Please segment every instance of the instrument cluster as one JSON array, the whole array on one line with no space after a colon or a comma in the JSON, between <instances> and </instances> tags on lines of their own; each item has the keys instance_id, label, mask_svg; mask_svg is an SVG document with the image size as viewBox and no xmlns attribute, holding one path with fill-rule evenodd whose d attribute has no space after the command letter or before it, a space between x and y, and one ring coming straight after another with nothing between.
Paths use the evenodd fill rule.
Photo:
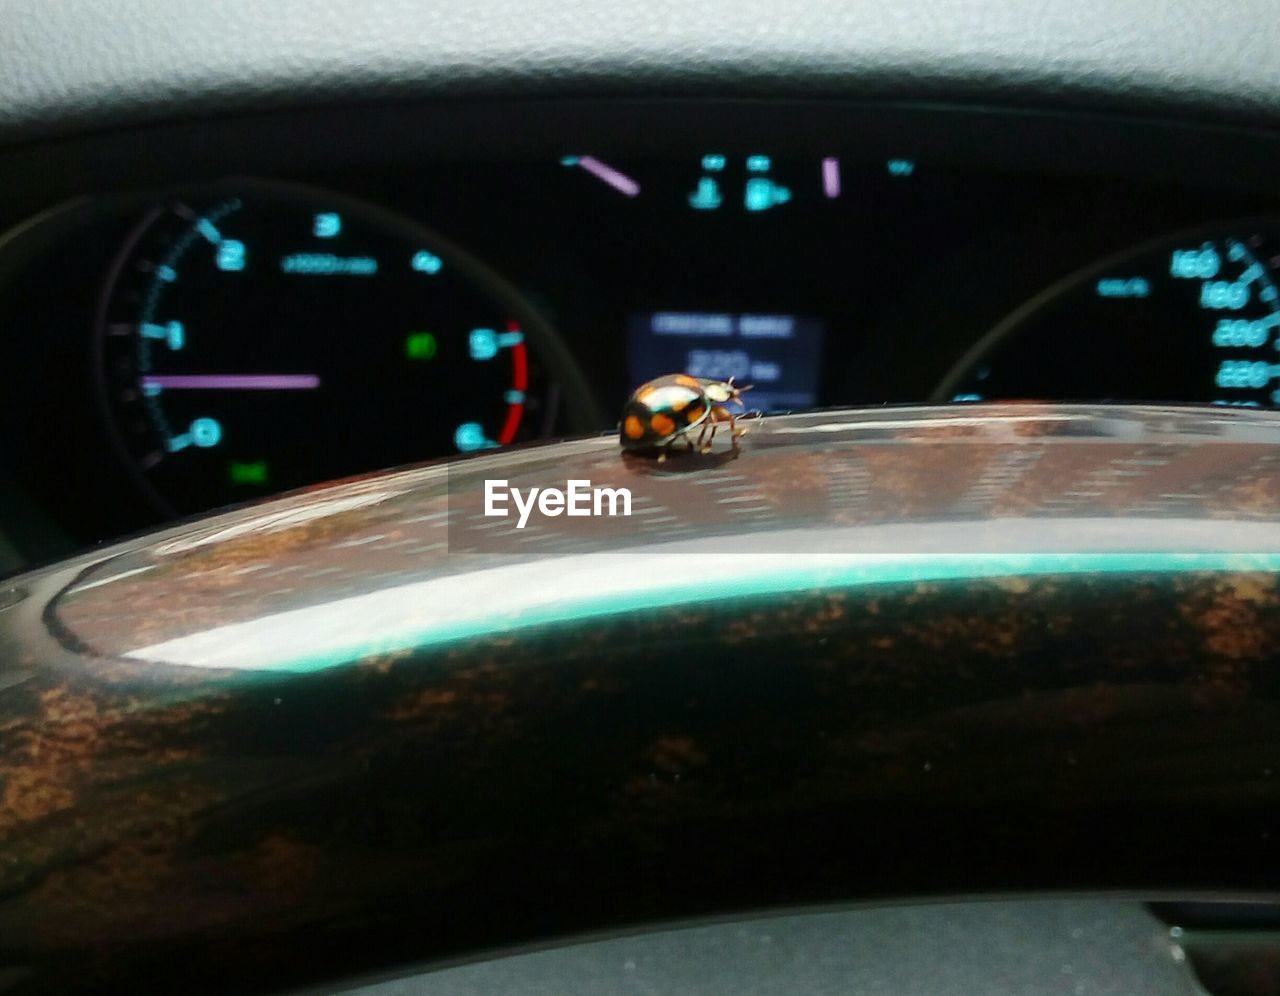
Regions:
<instances>
[{"instance_id":1,"label":"instrument cluster","mask_svg":"<svg viewBox=\"0 0 1280 996\"><path fill-rule=\"evenodd\" d=\"M751 385L750 405L766 414L826 406L991 400L1146 401L1261 406L1280 404L1280 207L1260 195L1098 174L1007 171L900 156L774 156L766 150L718 149L651 160L576 150L544 161L439 163L419 169L328 173L283 179L240 178L96 199L50 213L37 248L6 245L0 305L6 335L0 420L6 472L58 528L80 542L344 476L558 435L615 430L619 408L635 385L671 373Z\"/></svg>"}]
</instances>

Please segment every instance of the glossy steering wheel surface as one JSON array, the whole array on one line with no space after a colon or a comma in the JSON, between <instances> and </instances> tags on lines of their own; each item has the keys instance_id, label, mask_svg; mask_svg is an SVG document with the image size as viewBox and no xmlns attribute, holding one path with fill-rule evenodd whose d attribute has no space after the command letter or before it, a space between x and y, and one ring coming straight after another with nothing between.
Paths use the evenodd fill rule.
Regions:
<instances>
[{"instance_id":1,"label":"glossy steering wheel surface","mask_svg":"<svg viewBox=\"0 0 1280 996\"><path fill-rule=\"evenodd\" d=\"M0 978L12 992L277 990L597 931L796 905L1046 891L1274 897L1280 886L1280 671L1280 415L1236 409L967 406L816 413L756 420L738 453L624 459L613 436L517 449L331 485L187 523L0 583ZM525 528L482 514L486 480L526 489L580 480L632 492L630 517L532 517Z\"/></svg>"}]
</instances>

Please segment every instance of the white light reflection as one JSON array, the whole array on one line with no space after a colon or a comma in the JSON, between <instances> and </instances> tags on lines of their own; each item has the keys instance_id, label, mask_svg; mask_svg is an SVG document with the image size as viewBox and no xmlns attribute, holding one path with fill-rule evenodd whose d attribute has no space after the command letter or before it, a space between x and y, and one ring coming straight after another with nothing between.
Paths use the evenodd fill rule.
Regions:
<instances>
[{"instance_id":1,"label":"white light reflection","mask_svg":"<svg viewBox=\"0 0 1280 996\"><path fill-rule=\"evenodd\" d=\"M1280 554L1249 552L1261 549L1280 550L1280 531L1266 523L1189 523L1184 551L1217 540L1219 551L1177 552L1142 550L1143 536L1170 539L1170 521L1140 520L1115 520L1094 524L1094 539L1123 533L1128 548L1076 553L1067 548L1083 537L1065 529L1054 544L1062 547L1034 552L796 552L723 552L694 552L688 543L633 553L596 553L528 559L470 572L439 576L172 638L127 653L133 659L201 668L309 672L403 649L424 649L452 641L616 614L817 589L834 589L879 584L1026 576L1199 571L1241 571L1280 572ZM753 535L753 548L781 550L797 541L795 534L777 533L771 540ZM1026 521L1026 529L1052 534L1045 521ZM692 587L682 582L693 575L702 580ZM839 541L823 536L827 549Z\"/></svg>"}]
</instances>

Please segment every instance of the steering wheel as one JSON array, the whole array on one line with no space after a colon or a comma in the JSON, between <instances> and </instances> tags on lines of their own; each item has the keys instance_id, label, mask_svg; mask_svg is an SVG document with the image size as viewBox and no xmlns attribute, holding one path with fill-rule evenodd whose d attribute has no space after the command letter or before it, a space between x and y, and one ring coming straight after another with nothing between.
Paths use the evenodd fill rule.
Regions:
<instances>
[{"instance_id":1,"label":"steering wheel","mask_svg":"<svg viewBox=\"0 0 1280 996\"><path fill-rule=\"evenodd\" d=\"M13 991L276 989L601 930L828 902L1057 891L1262 897L1280 888L1280 680L1271 664L1280 634L1280 416L1242 409L1025 405L835 411L755 420L738 451L623 457L613 436L518 448L330 485L176 526L0 583L0 965ZM567 488L575 480L614 495L582 516L533 510L521 526L510 493Z\"/></svg>"}]
</instances>

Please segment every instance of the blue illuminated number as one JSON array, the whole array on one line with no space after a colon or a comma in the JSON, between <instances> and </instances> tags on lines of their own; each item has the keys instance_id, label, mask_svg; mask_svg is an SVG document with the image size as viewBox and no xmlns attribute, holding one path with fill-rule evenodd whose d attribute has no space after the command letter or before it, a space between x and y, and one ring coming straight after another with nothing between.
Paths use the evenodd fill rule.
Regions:
<instances>
[{"instance_id":1,"label":"blue illuminated number","mask_svg":"<svg viewBox=\"0 0 1280 996\"><path fill-rule=\"evenodd\" d=\"M152 323L143 323L138 327L143 338L164 341L171 350L177 351L182 349L185 344L185 327L181 321L171 321L163 325Z\"/></svg>"},{"instance_id":2,"label":"blue illuminated number","mask_svg":"<svg viewBox=\"0 0 1280 996\"><path fill-rule=\"evenodd\" d=\"M726 156L719 154L709 154L703 156L701 161L702 169L707 172L718 172L723 170L726 165Z\"/></svg>"},{"instance_id":3,"label":"blue illuminated number","mask_svg":"<svg viewBox=\"0 0 1280 996\"><path fill-rule=\"evenodd\" d=\"M243 242L235 240L225 240L218 244L215 256L215 263L218 269L228 272L238 272L245 270L246 260L246 249Z\"/></svg>"},{"instance_id":4,"label":"blue illuminated number","mask_svg":"<svg viewBox=\"0 0 1280 996\"><path fill-rule=\"evenodd\" d=\"M332 212L317 213L313 220L313 233L315 237L324 239L333 238L340 234L342 227L340 215Z\"/></svg>"},{"instance_id":5,"label":"blue illuminated number","mask_svg":"<svg viewBox=\"0 0 1280 996\"><path fill-rule=\"evenodd\" d=\"M415 253L411 262L412 271L433 275L439 273L444 265L441 258L426 250Z\"/></svg>"},{"instance_id":6,"label":"blue illuminated number","mask_svg":"<svg viewBox=\"0 0 1280 996\"><path fill-rule=\"evenodd\" d=\"M479 328L471 331L469 335L469 350L471 358L478 361L490 360L497 355L499 347L498 336L495 330L487 328Z\"/></svg>"},{"instance_id":7,"label":"blue illuminated number","mask_svg":"<svg viewBox=\"0 0 1280 996\"><path fill-rule=\"evenodd\" d=\"M1224 281L1206 280L1201 286L1200 305L1207 310L1239 310L1248 304L1250 296L1249 285Z\"/></svg>"},{"instance_id":8,"label":"blue illuminated number","mask_svg":"<svg viewBox=\"0 0 1280 996\"><path fill-rule=\"evenodd\" d=\"M768 172L771 168L771 157L764 155L750 155L746 161L746 167L749 172L763 173Z\"/></svg>"},{"instance_id":9,"label":"blue illuminated number","mask_svg":"<svg viewBox=\"0 0 1280 996\"><path fill-rule=\"evenodd\" d=\"M222 429L220 424L217 420L207 417L194 419L189 428L191 440L197 447L206 448L215 447L222 439Z\"/></svg>"},{"instance_id":10,"label":"blue illuminated number","mask_svg":"<svg viewBox=\"0 0 1280 996\"><path fill-rule=\"evenodd\" d=\"M1213 345L1226 348L1235 347L1257 348L1265 344L1268 337L1269 321L1252 321L1244 319L1219 319L1214 330L1212 338Z\"/></svg>"},{"instance_id":11,"label":"blue illuminated number","mask_svg":"<svg viewBox=\"0 0 1280 996\"><path fill-rule=\"evenodd\" d=\"M905 159L893 159L888 161L887 166L887 171L891 176L902 177L911 176L915 170L915 165L914 161Z\"/></svg>"},{"instance_id":12,"label":"blue illuminated number","mask_svg":"<svg viewBox=\"0 0 1280 996\"><path fill-rule=\"evenodd\" d=\"M1199 249L1174 250L1171 255L1170 272L1173 277L1183 279L1208 279L1217 275L1221 267L1221 258L1213 244L1206 241Z\"/></svg>"},{"instance_id":13,"label":"blue illuminated number","mask_svg":"<svg viewBox=\"0 0 1280 996\"><path fill-rule=\"evenodd\" d=\"M1266 387L1277 373L1277 369L1264 361L1226 360L1220 364L1215 380L1218 387L1229 389L1260 389Z\"/></svg>"},{"instance_id":14,"label":"blue illuminated number","mask_svg":"<svg viewBox=\"0 0 1280 996\"><path fill-rule=\"evenodd\" d=\"M462 452L468 452L496 447L498 444L486 437L482 426L476 422L467 422L458 426L454 435L454 442L457 449Z\"/></svg>"}]
</instances>

